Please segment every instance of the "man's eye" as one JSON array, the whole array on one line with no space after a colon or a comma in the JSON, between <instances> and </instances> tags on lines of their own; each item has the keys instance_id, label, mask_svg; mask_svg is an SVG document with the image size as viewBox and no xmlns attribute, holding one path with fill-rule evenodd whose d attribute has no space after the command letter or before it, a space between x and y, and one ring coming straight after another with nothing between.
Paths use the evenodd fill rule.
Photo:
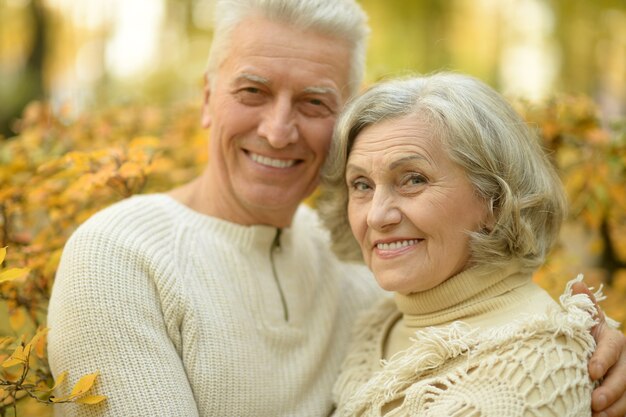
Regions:
<instances>
[{"instance_id":1,"label":"man's eye","mask_svg":"<svg viewBox=\"0 0 626 417\"><path fill-rule=\"evenodd\" d=\"M263 90L257 87L251 86L246 86L248 87L243 87L235 91L234 95L237 100L243 104L252 106L259 105L263 103L265 99L265 95L263 94Z\"/></svg>"},{"instance_id":2,"label":"man's eye","mask_svg":"<svg viewBox=\"0 0 626 417\"><path fill-rule=\"evenodd\" d=\"M334 113L324 100L317 98L309 98L302 101L300 107L302 112L306 115L312 117L326 117L331 115Z\"/></svg>"}]
</instances>

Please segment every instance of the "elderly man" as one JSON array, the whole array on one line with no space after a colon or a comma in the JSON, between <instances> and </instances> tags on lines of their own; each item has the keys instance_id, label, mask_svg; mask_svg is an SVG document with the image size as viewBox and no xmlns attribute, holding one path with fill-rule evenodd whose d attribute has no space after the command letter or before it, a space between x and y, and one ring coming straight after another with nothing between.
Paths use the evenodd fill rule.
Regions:
<instances>
[{"instance_id":1,"label":"elderly man","mask_svg":"<svg viewBox=\"0 0 626 417\"><path fill-rule=\"evenodd\" d=\"M327 152L336 115L361 82L367 30L364 13L353 0L233 0L217 2L215 34L207 73L202 123L211 130L209 163L200 178L167 194L132 197L95 215L72 236L64 251L49 309L49 357L54 374L68 369L73 378L100 369L97 391L109 398L99 406L67 405L62 411L69 416L138 416L157 415L196 416L324 416L332 410L331 391L357 314L381 295L364 267L340 263L329 250L328 239L313 211L300 203L316 188L320 168ZM609 333L601 363L614 363L609 359L620 354L619 334ZM623 392L626 383L617 381L604 388L611 402Z\"/></svg>"}]
</instances>

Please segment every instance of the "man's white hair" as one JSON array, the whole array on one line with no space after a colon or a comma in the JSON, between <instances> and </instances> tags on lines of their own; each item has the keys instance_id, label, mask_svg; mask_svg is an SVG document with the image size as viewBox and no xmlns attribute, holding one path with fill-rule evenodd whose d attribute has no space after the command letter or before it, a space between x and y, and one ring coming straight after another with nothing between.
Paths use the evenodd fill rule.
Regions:
<instances>
[{"instance_id":1,"label":"man's white hair","mask_svg":"<svg viewBox=\"0 0 626 417\"><path fill-rule=\"evenodd\" d=\"M301 30L308 30L344 41L349 44L352 51L350 66L349 85L350 95L357 92L362 82L364 74L366 49L369 30L367 23L367 16L355 0L217 0L215 6L213 39L209 55L207 71L209 75L214 74L226 55L233 30L240 23L247 18L256 16L265 18L273 22L282 23Z\"/></svg>"}]
</instances>

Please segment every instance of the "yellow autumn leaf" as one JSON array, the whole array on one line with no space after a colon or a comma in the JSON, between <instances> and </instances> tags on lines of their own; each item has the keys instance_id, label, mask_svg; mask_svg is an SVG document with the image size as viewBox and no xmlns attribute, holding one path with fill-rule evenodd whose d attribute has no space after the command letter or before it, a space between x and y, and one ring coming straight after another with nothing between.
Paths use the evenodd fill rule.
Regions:
<instances>
[{"instance_id":1,"label":"yellow autumn leaf","mask_svg":"<svg viewBox=\"0 0 626 417\"><path fill-rule=\"evenodd\" d=\"M47 334L48 330L47 328L40 328L30 342L34 347L35 353L38 358L43 359L45 355L46 339Z\"/></svg>"},{"instance_id":2,"label":"yellow autumn leaf","mask_svg":"<svg viewBox=\"0 0 626 417\"><path fill-rule=\"evenodd\" d=\"M70 401L72 397L68 395L68 396L59 397L51 396L49 397L48 401L54 403L60 403Z\"/></svg>"},{"instance_id":3,"label":"yellow autumn leaf","mask_svg":"<svg viewBox=\"0 0 626 417\"><path fill-rule=\"evenodd\" d=\"M4 368L2 374L3 379L8 380L6 381L13 382L18 381L23 373L23 368Z\"/></svg>"},{"instance_id":4,"label":"yellow autumn leaf","mask_svg":"<svg viewBox=\"0 0 626 417\"><path fill-rule=\"evenodd\" d=\"M7 246L0 248L0 264L2 264L2 261L3 263L6 256L7 250Z\"/></svg>"},{"instance_id":5,"label":"yellow autumn leaf","mask_svg":"<svg viewBox=\"0 0 626 417\"><path fill-rule=\"evenodd\" d=\"M20 329L24 326L26 320L26 316L23 310L19 308L15 308L17 309L10 310L9 317L9 323L11 328L16 331Z\"/></svg>"},{"instance_id":6,"label":"yellow autumn leaf","mask_svg":"<svg viewBox=\"0 0 626 417\"><path fill-rule=\"evenodd\" d=\"M134 162L125 162L119 169L118 174L124 178L134 178L142 176L142 169L140 165Z\"/></svg>"},{"instance_id":7,"label":"yellow autumn leaf","mask_svg":"<svg viewBox=\"0 0 626 417\"><path fill-rule=\"evenodd\" d=\"M84 171L88 171L90 168L91 161L88 155L83 152L73 151L68 153L65 157L65 161L72 164L74 170L80 172Z\"/></svg>"},{"instance_id":8,"label":"yellow autumn leaf","mask_svg":"<svg viewBox=\"0 0 626 417\"><path fill-rule=\"evenodd\" d=\"M62 253L62 249L58 249L51 252L48 257L44 266L43 272L47 276L53 276L55 273L59 263Z\"/></svg>"},{"instance_id":9,"label":"yellow autumn leaf","mask_svg":"<svg viewBox=\"0 0 626 417\"><path fill-rule=\"evenodd\" d=\"M80 378L78 382L74 386L70 394L70 397L75 397L80 395L88 391L93 385L97 376L99 375L99 371L95 373L86 375Z\"/></svg>"},{"instance_id":10,"label":"yellow autumn leaf","mask_svg":"<svg viewBox=\"0 0 626 417\"><path fill-rule=\"evenodd\" d=\"M45 337L41 337L37 342L35 346L35 353L38 358L43 359L45 358L46 352L46 343L47 341Z\"/></svg>"},{"instance_id":11,"label":"yellow autumn leaf","mask_svg":"<svg viewBox=\"0 0 626 417\"><path fill-rule=\"evenodd\" d=\"M1 367L8 368L17 365L26 363L28 359L28 355L30 348L30 344L25 347L21 345L18 345L15 350L8 359L2 362Z\"/></svg>"},{"instance_id":12,"label":"yellow autumn leaf","mask_svg":"<svg viewBox=\"0 0 626 417\"><path fill-rule=\"evenodd\" d=\"M67 377L68 373L67 371L63 371L62 373L58 375L55 379L53 387L49 390L53 390L55 389L63 383Z\"/></svg>"},{"instance_id":13,"label":"yellow autumn leaf","mask_svg":"<svg viewBox=\"0 0 626 417\"><path fill-rule=\"evenodd\" d=\"M41 381L37 389L40 392L45 393L49 393L56 389L58 387L64 382L67 377L68 373L67 371L63 371L62 373L57 376L58 377L54 379L54 383L52 387L49 387L45 382Z\"/></svg>"},{"instance_id":14,"label":"yellow autumn leaf","mask_svg":"<svg viewBox=\"0 0 626 417\"><path fill-rule=\"evenodd\" d=\"M113 166L107 166L92 174L86 177L87 184L90 189L95 186L96 187L101 187L106 184L110 177L116 175Z\"/></svg>"},{"instance_id":15,"label":"yellow autumn leaf","mask_svg":"<svg viewBox=\"0 0 626 417\"><path fill-rule=\"evenodd\" d=\"M99 403L106 399L106 396L100 395L88 395L83 397L76 399L75 403L89 404L91 405Z\"/></svg>"},{"instance_id":16,"label":"yellow autumn leaf","mask_svg":"<svg viewBox=\"0 0 626 417\"><path fill-rule=\"evenodd\" d=\"M161 141L158 137L152 136L139 136L132 139L129 144L129 148L136 148L140 149L145 148L155 148L160 145Z\"/></svg>"},{"instance_id":17,"label":"yellow autumn leaf","mask_svg":"<svg viewBox=\"0 0 626 417\"><path fill-rule=\"evenodd\" d=\"M0 348L3 348L14 341L14 338L7 336L3 336L5 337L0 337Z\"/></svg>"},{"instance_id":18,"label":"yellow autumn leaf","mask_svg":"<svg viewBox=\"0 0 626 417\"><path fill-rule=\"evenodd\" d=\"M53 159L55 160L48 161L42 164L37 168L36 173L45 176L50 176L60 170L66 163L65 159Z\"/></svg>"},{"instance_id":19,"label":"yellow autumn leaf","mask_svg":"<svg viewBox=\"0 0 626 417\"><path fill-rule=\"evenodd\" d=\"M20 278L24 276L30 272L30 268L12 268L1 272L0 273L0 283L2 282L14 280Z\"/></svg>"}]
</instances>

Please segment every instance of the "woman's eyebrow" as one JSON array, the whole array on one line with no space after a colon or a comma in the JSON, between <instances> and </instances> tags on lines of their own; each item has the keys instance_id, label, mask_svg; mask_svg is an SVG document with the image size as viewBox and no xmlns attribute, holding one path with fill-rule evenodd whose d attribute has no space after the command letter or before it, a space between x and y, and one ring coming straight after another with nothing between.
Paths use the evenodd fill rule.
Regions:
<instances>
[{"instance_id":1,"label":"woman's eyebrow","mask_svg":"<svg viewBox=\"0 0 626 417\"><path fill-rule=\"evenodd\" d=\"M422 155L418 154L413 154L401 158L394 161L389 166L392 170L400 166L413 161L418 160L422 161L429 162L427 158Z\"/></svg>"}]
</instances>

